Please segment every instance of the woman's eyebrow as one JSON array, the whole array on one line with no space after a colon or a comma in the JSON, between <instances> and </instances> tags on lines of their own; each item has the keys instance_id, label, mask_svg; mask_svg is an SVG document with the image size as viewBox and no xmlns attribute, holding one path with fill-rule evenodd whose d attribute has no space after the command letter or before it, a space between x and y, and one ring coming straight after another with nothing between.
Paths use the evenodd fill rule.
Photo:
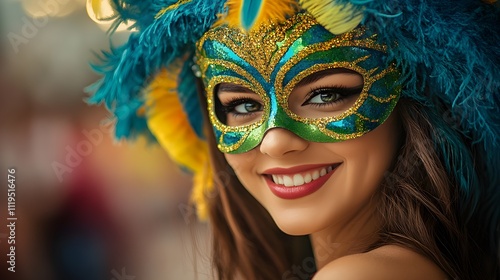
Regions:
<instances>
[{"instance_id":1,"label":"woman's eyebrow","mask_svg":"<svg viewBox=\"0 0 500 280\"><path fill-rule=\"evenodd\" d=\"M342 68L331 68L333 69L328 69L311 74L308 76L304 78L299 82L297 83L296 87L298 87L306 85L317 81L327 76L334 74L344 73L349 74L357 74L357 73L351 70Z\"/></svg>"},{"instance_id":2,"label":"woman's eyebrow","mask_svg":"<svg viewBox=\"0 0 500 280\"><path fill-rule=\"evenodd\" d=\"M217 92L225 92L244 93L254 93L253 91L244 86L236 84L230 83L222 83L217 86Z\"/></svg>"}]
</instances>

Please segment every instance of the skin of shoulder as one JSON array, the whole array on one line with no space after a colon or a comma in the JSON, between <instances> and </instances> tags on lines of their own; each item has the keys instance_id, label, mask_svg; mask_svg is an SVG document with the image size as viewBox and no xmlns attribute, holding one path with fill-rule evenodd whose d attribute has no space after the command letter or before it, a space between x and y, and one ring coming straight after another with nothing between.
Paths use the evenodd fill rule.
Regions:
<instances>
[{"instance_id":1,"label":"skin of shoulder","mask_svg":"<svg viewBox=\"0 0 500 280\"><path fill-rule=\"evenodd\" d=\"M386 245L365 253L356 254L350 255L334 260L318 271L312 280L364 280L368 279L373 280L398 280L402 279L411 280L418 280L422 279L431 280L445 280L449 279L445 273L434 263L421 255L410 250L396 245Z\"/></svg>"}]
</instances>

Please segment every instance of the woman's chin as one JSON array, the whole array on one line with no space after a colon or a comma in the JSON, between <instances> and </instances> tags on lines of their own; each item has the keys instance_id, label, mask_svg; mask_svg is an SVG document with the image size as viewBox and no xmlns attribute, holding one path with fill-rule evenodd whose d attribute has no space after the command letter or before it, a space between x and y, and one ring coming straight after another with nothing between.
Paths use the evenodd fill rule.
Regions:
<instances>
[{"instance_id":1,"label":"woman's chin","mask_svg":"<svg viewBox=\"0 0 500 280\"><path fill-rule=\"evenodd\" d=\"M273 217L276 224L280 230L289 235L296 236L306 235L310 234L315 231L314 228L318 227L317 222L309 217L283 217L282 215L279 217Z\"/></svg>"}]
</instances>

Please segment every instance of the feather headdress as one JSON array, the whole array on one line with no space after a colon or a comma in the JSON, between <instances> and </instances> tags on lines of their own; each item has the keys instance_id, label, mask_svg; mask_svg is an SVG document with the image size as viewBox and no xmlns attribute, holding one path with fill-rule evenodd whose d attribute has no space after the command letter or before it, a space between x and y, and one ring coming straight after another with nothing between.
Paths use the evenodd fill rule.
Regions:
<instances>
[{"instance_id":1,"label":"feather headdress","mask_svg":"<svg viewBox=\"0 0 500 280\"><path fill-rule=\"evenodd\" d=\"M439 129L434 138L436 148L445 160L446 167L460 186L464 217L481 217L490 222L487 231L497 234L500 218L500 176L496 170L500 164L500 113L500 28L500 11L497 1L461 0L446 1L390 0L281 0L243 1L183 0L157 0L149 1L127 0L112 0L117 22L133 21L138 30L125 45L103 54L103 64L94 68L105 77L89 89L95 93L90 99L91 103L105 103L117 118L116 137L133 137L138 134L147 134L161 143L178 163L197 174L208 174L205 147L201 119L201 110L194 85L195 77L191 69L195 44L206 31L215 25L228 24L250 30L264 21L280 21L296 11L308 11L333 34L348 32L361 23L376 34L379 42L388 46L387 55L401 70L404 84L403 95L418 101L442 116L435 119L434 126ZM477 174L478 163L473 162L464 143L474 146L474 151L482 156L483 179L479 180ZM189 141L181 144L185 137L172 138L169 132L180 129ZM199 205L203 205L201 184L193 191ZM476 204L480 196L482 204ZM177 106L162 106L168 103ZM178 121L174 115L183 119Z\"/></svg>"}]
</instances>

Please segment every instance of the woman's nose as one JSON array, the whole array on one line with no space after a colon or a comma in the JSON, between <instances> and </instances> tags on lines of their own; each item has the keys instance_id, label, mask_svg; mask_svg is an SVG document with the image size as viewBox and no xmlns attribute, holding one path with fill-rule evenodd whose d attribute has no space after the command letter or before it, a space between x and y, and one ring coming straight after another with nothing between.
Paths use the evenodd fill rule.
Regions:
<instances>
[{"instance_id":1,"label":"woman's nose","mask_svg":"<svg viewBox=\"0 0 500 280\"><path fill-rule=\"evenodd\" d=\"M298 136L292 132L283 128L274 128L268 131L267 131L263 138L259 148L262 154L266 154L272 157L280 157L291 152L304 150L308 146L309 142Z\"/></svg>"}]
</instances>

